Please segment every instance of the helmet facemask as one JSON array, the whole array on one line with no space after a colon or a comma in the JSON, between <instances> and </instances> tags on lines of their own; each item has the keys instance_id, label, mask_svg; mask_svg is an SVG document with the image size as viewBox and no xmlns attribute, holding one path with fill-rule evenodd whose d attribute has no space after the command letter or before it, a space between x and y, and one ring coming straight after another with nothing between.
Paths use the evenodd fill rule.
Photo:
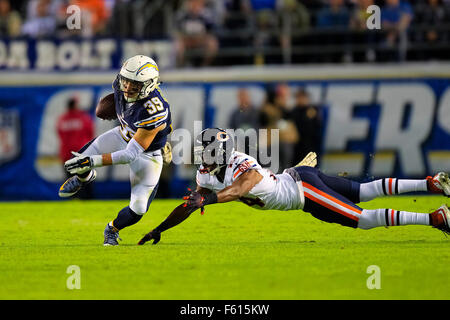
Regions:
<instances>
[{"instance_id":1,"label":"helmet facemask","mask_svg":"<svg viewBox=\"0 0 450 320\"><path fill-rule=\"evenodd\" d=\"M202 173L208 173L211 175L217 175L223 167L227 166L232 153L234 151L233 144L233 139L224 131L211 131L209 132L204 130L200 135L201 140L197 139L194 148L194 162L197 166L199 171ZM207 137L209 133L210 137ZM200 169L202 165L203 169Z\"/></svg>"},{"instance_id":2,"label":"helmet facemask","mask_svg":"<svg viewBox=\"0 0 450 320\"><path fill-rule=\"evenodd\" d=\"M138 100L142 99L146 97L157 87L158 83L158 78L154 78L143 82L130 79L123 76L119 74L119 78L120 90L123 92L125 100L128 102L134 102ZM127 86L132 88L127 88Z\"/></svg>"},{"instance_id":3,"label":"helmet facemask","mask_svg":"<svg viewBox=\"0 0 450 320\"><path fill-rule=\"evenodd\" d=\"M209 147L204 148L203 146L195 146L194 149L194 162L197 166L198 170L199 170L203 173L209 173L210 175L214 175L218 173L222 167L226 166L226 163L223 163L222 159L223 157L218 156L220 152L216 152L214 149L210 151L205 149ZM203 169L200 168L203 167Z\"/></svg>"}]
</instances>

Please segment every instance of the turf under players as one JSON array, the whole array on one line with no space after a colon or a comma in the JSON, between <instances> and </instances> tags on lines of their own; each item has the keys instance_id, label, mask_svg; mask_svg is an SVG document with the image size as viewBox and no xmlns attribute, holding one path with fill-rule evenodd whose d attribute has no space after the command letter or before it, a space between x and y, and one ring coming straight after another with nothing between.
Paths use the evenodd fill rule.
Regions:
<instances>
[{"instance_id":1,"label":"turf under players","mask_svg":"<svg viewBox=\"0 0 450 320\"><path fill-rule=\"evenodd\" d=\"M442 173L420 180L412 180L388 178L365 183L360 183L341 177L332 177L324 174L314 167L300 165L284 170L282 174L274 174L260 166L255 159L243 153L234 151L232 137L224 130L215 128L202 131L195 141L194 154L200 166L197 172L197 189L184 198L185 203L179 206L157 227L142 238L139 244L152 240L155 245L160 239L161 233L185 220L191 213L200 208L203 214L204 206L212 204L239 200L252 207L265 210L302 210L310 213L316 218L324 221L354 228L369 229L382 226L419 225L428 225L450 234L449 220L450 216L449 208L445 205L430 214L426 213L408 212L387 208L372 210L363 209L355 204L368 201L377 197L412 192L430 192L450 196L450 182L447 173Z\"/></svg>"},{"instance_id":2,"label":"turf under players","mask_svg":"<svg viewBox=\"0 0 450 320\"><path fill-rule=\"evenodd\" d=\"M93 181L96 176L95 167L122 164L128 164L130 169L131 196L129 205L121 210L113 221L108 223L104 231L104 245L118 245L119 230L138 222L147 211L157 191L159 180L163 165L162 149L166 146L167 136L171 131L171 115L169 105L161 93L159 87L159 72L157 64L150 58L139 54L127 60L123 65L118 76L113 83L115 111L120 125L100 135L83 147L78 153L74 153L75 157L65 162L65 167L70 173L76 175L66 180L58 192L61 197L69 197L77 193L84 185Z\"/></svg>"}]
</instances>

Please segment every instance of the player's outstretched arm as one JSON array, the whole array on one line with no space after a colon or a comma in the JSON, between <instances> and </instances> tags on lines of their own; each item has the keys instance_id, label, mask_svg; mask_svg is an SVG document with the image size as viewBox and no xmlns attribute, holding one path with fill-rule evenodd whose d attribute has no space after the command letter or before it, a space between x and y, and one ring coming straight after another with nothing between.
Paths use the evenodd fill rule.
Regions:
<instances>
[{"instance_id":1,"label":"player's outstretched arm","mask_svg":"<svg viewBox=\"0 0 450 320\"><path fill-rule=\"evenodd\" d=\"M220 203L228 202L236 200L245 195L258 183L262 180L263 176L256 170L249 170L245 172L235 180L231 186L225 188L217 193L217 202Z\"/></svg>"},{"instance_id":2,"label":"player's outstretched arm","mask_svg":"<svg viewBox=\"0 0 450 320\"><path fill-rule=\"evenodd\" d=\"M191 213L197 210L197 208L188 208L185 203L183 203L175 208L167 218L157 227L145 235L138 243L138 245L142 245L149 241L154 240L152 244L157 244L160 240L161 236L161 232L171 228L179 224L189 217ZM198 187L196 191L197 193L205 195L211 193L211 190L204 188Z\"/></svg>"},{"instance_id":3,"label":"player's outstretched arm","mask_svg":"<svg viewBox=\"0 0 450 320\"><path fill-rule=\"evenodd\" d=\"M193 192L187 197L185 197L186 202L186 206L195 210L209 204L218 203L222 203L237 200L241 197L245 195L258 183L262 180L263 176L256 170L251 169L241 174L230 186L223 189L217 193L213 192L203 195L197 192Z\"/></svg>"},{"instance_id":4,"label":"player's outstretched arm","mask_svg":"<svg viewBox=\"0 0 450 320\"><path fill-rule=\"evenodd\" d=\"M150 146L157 133L165 128L166 124L164 123L158 127L150 130L139 128L127 145L125 149L110 153L99 155L85 156L74 153L75 157L65 162L65 167L68 172L72 174L81 174L90 170L93 168L98 167L119 164L127 164L132 162Z\"/></svg>"}]
</instances>

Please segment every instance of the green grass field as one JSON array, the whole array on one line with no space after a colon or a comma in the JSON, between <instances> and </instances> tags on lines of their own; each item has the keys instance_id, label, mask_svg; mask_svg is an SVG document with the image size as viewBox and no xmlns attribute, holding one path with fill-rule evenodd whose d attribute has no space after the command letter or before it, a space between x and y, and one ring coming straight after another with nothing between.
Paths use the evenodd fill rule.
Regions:
<instances>
[{"instance_id":1,"label":"green grass field","mask_svg":"<svg viewBox=\"0 0 450 320\"><path fill-rule=\"evenodd\" d=\"M204 217L197 212L180 225L163 233L161 242L157 245L136 246L141 236L160 223L181 200L154 200L149 211L139 223L121 231L122 244L117 247L102 247L103 229L122 207L127 205L127 201L86 201L72 200L60 202L22 202L0 203L0 299L234 299L449 299L450 241L440 231L424 226L410 226L357 230L319 221L302 212L257 211L239 203L218 204L207 207ZM375 200L362 206L366 208L391 208L429 213L447 201L445 197L394 197ZM81 271L81 289L69 290L66 286L69 265L78 265ZM381 289L368 290L366 284L369 275L366 268L371 265L378 265L381 271Z\"/></svg>"}]
</instances>

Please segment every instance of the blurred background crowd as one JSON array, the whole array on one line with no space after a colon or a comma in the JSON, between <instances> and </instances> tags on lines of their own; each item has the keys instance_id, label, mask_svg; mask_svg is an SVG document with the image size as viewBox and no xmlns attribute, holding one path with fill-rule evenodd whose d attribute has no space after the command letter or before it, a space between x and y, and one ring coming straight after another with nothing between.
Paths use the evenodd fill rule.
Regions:
<instances>
[{"instance_id":1,"label":"blurred background crowd","mask_svg":"<svg viewBox=\"0 0 450 320\"><path fill-rule=\"evenodd\" d=\"M208 0L40 0L22 1L0 0L0 37L5 38L28 36L34 38L57 37L111 37L143 39L164 39L172 41L176 54L176 67L191 66L224 66L228 65L314 63L415 61L448 59L450 51L448 40L450 33L450 0L224 0L220 1ZM81 30L68 30L66 26L67 7L74 4L82 9L82 26ZM365 24L370 15L366 9L374 4L381 8L381 29L369 30Z\"/></svg>"},{"instance_id":2,"label":"blurred background crowd","mask_svg":"<svg viewBox=\"0 0 450 320\"><path fill-rule=\"evenodd\" d=\"M280 168L287 168L295 165L305 156L312 151L320 155L323 128L322 124L323 116L323 111L321 107L312 103L309 94L302 86L294 90L285 83L277 83L266 86L266 98L261 105L256 105L251 99L248 89L244 87L240 88L237 93L237 105L229 120L228 128L236 130L237 129L247 130L251 128L257 129L268 129L268 138L270 136L273 129L279 130L279 152ZM257 148L246 142L245 152L251 154L249 148ZM267 145L271 146L270 138L269 139Z\"/></svg>"},{"instance_id":3,"label":"blurred background crowd","mask_svg":"<svg viewBox=\"0 0 450 320\"><path fill-rule=\"evenodd\" d=\"M189 128L198 119L206 125L235 129L267 129L266 151L277 143L279 170L295 165L310 151L316 151L323 170L333 174L344 172L361 179L377 176L417 177L435 169L447 170L450 154L448 150L450 79L450 0L27 0L0 0L0 116L0 165L5 169L0 174L1 185L16 184L10 193L0 191L0 198L55 199L63 174L62 163L85 143L114 124L95 119L94 112L97 99L111 90L110 84L124 60L137 53L152 56L159 65L177 128ZM128 173L118 168L107 168L98 179L97 197L128 197ZM158 197L172 197L191 182L192 168L172 165L162 175ZM35 177L35 183L41 185L39 196L32 190L24 190L14 174L25 169ZM68 28L69 17L75 12L72 8L80 9L80 28ZM262 148L248 140L243 151L250 153ZM26 91L28 99L16 99L17 93ZM37 174L27 165L35 161ZM277 140L271 141L271 132L279 135ZM33 132L21 133L25 128L33 128ZM382 10L367 11L373 5ZM405 137L414 141L405 145ZM388 108L394 117L386 116Z\"/></svg>"}]
</instances>

